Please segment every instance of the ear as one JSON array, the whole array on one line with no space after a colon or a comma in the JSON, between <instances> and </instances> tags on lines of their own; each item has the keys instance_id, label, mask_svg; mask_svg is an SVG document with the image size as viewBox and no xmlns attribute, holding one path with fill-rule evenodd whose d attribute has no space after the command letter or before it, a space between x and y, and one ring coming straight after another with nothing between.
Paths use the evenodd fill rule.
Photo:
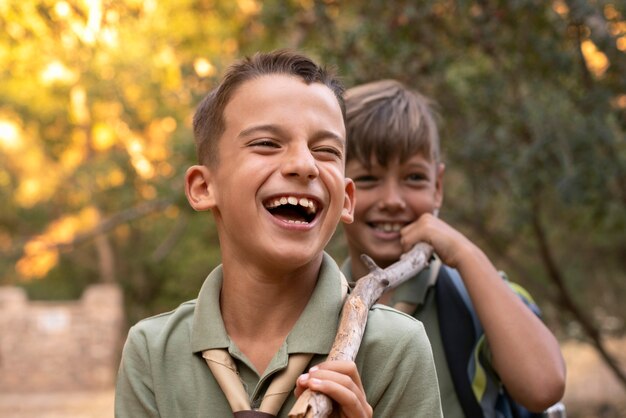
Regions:
<instances>
[{"instance_id":1,"label":"ear","mask_svg":"<svg viewBox=\"0 0 626 418\"><path fill-rule=\"evenodd\" d=\"M354 219L354 212L356 195L355 194L355 184L351 178L345 178L345 191L344 202L340 220L345 223L348 224L352 223Z\"/></svg>"},{"instance_id":2,"label":"ear","mask_svg":"<svg viewBox=\"0 0 626 418\"><path fill-rule=\"evenodd\" d=\"M436 174L435 193L435 197L436 209L438 210L442 207L444 193L443 191L444 185L443 187L443 182L445 171L445 164L439 163L436 169L437 170Z\"/></svg>"},{"instance_id":3,"label":"ear","mask_svg":"<svg viewBox=\"0 0 626 418\"><path fill-rule=\"evenodd\" d=\"M216 206L215 195L213 188L211 172L208 167L201 165L193 165L187 171L185 177L185 193L188 201L192 208L197 211L203 211L208 210Z\"/></svg>"}]
</instances>

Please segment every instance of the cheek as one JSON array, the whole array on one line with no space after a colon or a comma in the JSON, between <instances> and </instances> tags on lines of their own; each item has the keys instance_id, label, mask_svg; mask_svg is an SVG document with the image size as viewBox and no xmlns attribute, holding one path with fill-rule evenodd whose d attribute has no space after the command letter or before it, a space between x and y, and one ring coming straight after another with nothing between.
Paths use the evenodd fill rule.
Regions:
<instances>
[{"instance_id":1,"label":"cheek","mask_svg":"<svg viewBox=\"0 0 626 418\"><path fill-rule=\"evenodd\" d=\"M420 214L433 211L435 207L435 200L433 194L417 193L413 195L407 200L407 204L411 209L411 210L417 214Z\"/></svg>"},{"instance_id":2,"label":"cheek","mask_svg":"<svg viewBox=\"0 0 626 418\"><path fill-rule=\"evenodd\" d=\"M361 247L365 245L366 239L364 224L358 222L359 220L355 215L355 222L348 224L343 224L343 227L347 241L354 247Z\"/></svg>"},{"instance_id":3,"label":"cheek","mask_svg":"<svg viewBox=\"0 0 626 418\"><path fill-rule=\"evenodd\" d=\"M355 206L354 213L355 222L364 221L364 218L368 210L368 206L362 200L357 197Z\"/></svg>"},{"instance_id":4,"label":"cheek","mask_svg":"<svg viewBox=\"0 0 626 418\"><path fill-rule=\"evenodd\" d=\"M375 192L368 190L361 190L357 189L355 196L356 201L355 208L355 216L362 214L366 212L371 208L376 205L378 199Z\"/></svg>"},{"instance_id":5,"label":"cheek","mask_svg":"<svg viewBox=\"0 0 626 418\"><path fill-rule=\"evenodd\" d=\"M341 195L342 199L340 200L343 206L343 197L345 193L345 178L343 174L341 169L333 167L326 167L320 164L319 169L319 175L322 182L324 186L328 191L332 195Z\"/></svg>"}]
</instances>

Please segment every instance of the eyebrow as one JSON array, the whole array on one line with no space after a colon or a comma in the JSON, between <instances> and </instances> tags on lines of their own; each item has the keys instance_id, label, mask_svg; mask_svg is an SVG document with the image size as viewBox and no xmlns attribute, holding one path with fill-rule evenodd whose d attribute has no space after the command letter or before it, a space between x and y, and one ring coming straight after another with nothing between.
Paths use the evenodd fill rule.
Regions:
<instances>
[{"instance_id":1,"label":"eyebrow","mask_svg":"<svg viewBox=\"0 0 626 418\"><path fill-rule=\"evenodd\" d=\"M280 126L269 124L265 124L263 125L259 125L250 127L243 130L238 134L238 137L244 137L259 132L267 132L278 135L284 134L284 130L279 127Z\"/></svg>"},{"instance_id":2,"label":"eyebrow","mask_svg":"<svg viewBox=\"0 0 626 418\"><path fill-rule=\"evenodd\" d=\"M277 125L271 124L263 124L250 127L243 130L238 134L238 137L245 137L251 135L255 133L265 132L273 134L280 136L286 136L287 134L286 130L281 127ZM314 140L320 139L324 139L324 138L333 140L340 144L343 147L345 147L345 138L331 131L324 129L315 132L312 138Z\"/></svg>"}]
</instances>

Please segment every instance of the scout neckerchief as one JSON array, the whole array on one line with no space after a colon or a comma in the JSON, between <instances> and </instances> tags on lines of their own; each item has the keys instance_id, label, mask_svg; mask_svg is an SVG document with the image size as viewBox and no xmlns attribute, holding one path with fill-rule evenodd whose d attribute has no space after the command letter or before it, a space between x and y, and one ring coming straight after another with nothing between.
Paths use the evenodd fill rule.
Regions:
<instances>
[{"instance_id":1,"label":"scout neckerchief","mask_svg":"<svg viewBox=\"0 0 626 418\"><path fill-rule=\"evenodd\" d=\"M313 353L298 353L289 355L287 367L273 378L265 394L258 410L252 410L248 395L240 379L235 362L225 348L205 350L202 355L216 380L225 395L232 410L235 418L271 418L276 416L289 394L293 390L297 377L302 373L313 357ZM344 275L340 273L342 293L342 301L347 296L348 284Z\"/></svg>"}]
</instances>

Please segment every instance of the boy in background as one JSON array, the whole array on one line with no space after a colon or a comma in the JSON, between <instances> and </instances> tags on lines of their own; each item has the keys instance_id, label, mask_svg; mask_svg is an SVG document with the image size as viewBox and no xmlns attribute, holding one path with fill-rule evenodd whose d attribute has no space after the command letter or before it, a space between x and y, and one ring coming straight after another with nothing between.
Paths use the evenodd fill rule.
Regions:
<instances>
[{"instance_id":1,"label":"boy in background","mask_svg":"<svg viewBox=\"0 0 626 418\"><path fill-rule=\"evenodd\" d=\"M356 183L356 203L353 223L344 225L350 257L342 268L348 279L357 280L369 272L359 255L367 253L382 269L395 262L418 241L432 244L437 257L429 269L383 295L380 301L411 315L423 322L432 344L439 382L445 418L466 417L470 418L516 416L511 410L516 404L508 401L503 389L518 403L532 411L541 411L559 400L564 393L565 369L557 340L530 308L537 308L524 290L504 280L480 248L437 216L443 202L443 182L445 167L440 159L438 131L429 99L393 80L383 80L355 87L346 92L346 124L348 141L346 175Z\"/></svg>"},{"instance_id":2,"label":"boy in background","mask_svg":"<svg viewBox=\"0 0 626 418\"><path fill-rule=\"evenodd\" d=\"M439 417L441 410L431 350L423 326L414 319L385 307L373 308L356 362L324 362L335 337L343 298L340 268L322 251L340 221L353 221L354 183L345 177L345 135L343 90L337 79L306 57L289 51L255 55L231 66L219 86L200 103L194 118L194 132L199 162L186 172L185 191L189 203L196 211L211 211L216 222L223 264L212 271L204 283L196 300L184 303L171 312L146 319L131 327L123 353L116 387L116 418L169 417L286 417L295 400L294 383L303 370L308 370L298 379L299 391L308 388L326 394L335 401L339 417Z\"/></svg>"}]
</instances>

